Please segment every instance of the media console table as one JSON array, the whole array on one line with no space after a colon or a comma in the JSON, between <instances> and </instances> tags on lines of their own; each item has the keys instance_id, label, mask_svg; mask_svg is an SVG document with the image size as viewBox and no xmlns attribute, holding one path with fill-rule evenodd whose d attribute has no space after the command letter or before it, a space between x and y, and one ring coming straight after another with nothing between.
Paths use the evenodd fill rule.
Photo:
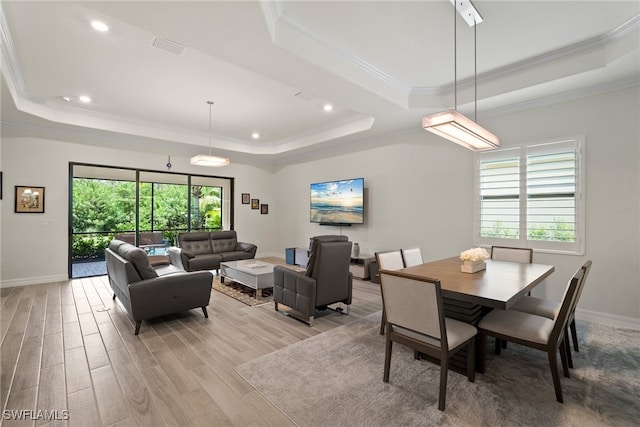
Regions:
<instances>
[{"instance_id":1,"label":"media console table","mask_svg":"<svg viewBox=\"0 0 640 427\"><path fill-rule=\"evenodd\" d=\"M370 279L370 264L375 261L375 256L366 254L362 254L358 256L352 256L350 262L350 267L349 269L353 276L355 278L363 280Z\"/></svg>"}]
</instances>

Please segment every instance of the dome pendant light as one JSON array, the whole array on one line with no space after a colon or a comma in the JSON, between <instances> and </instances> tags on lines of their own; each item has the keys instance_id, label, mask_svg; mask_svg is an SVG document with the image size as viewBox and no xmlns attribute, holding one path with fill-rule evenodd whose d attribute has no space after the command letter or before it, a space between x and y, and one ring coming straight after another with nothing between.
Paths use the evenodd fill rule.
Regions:
<instances>
[{"instance_id":1,"label":"dome pendant light","mask_svg":"<svg viewBox=\"0 0 640 427\"><path fill-rule=\"evenodd\" d=\"M212 105L215 103L212 101L206 101L209 106L209 136L208 134L209 142L208 155L203 154L199 154L190 158L190 164L195 165L211 167L222 167L230 164L230 159L227 157L215 156L211 155L211 141L212 137L211 128L211 117Z\"/></svg>"},{"instance_id":2,"label":"dome pendant light","mask_svg":"<svg viewBox=\"0 0 640 427\"><path fill-rule=\"evenodd\" d=\"M474 119L477 120L477 91L476 26L482 19L469 0L454 0L454 109L441 112L423 117L421 126L426 130L474 151L482 151L501 147L499 138L481 126L475 121L468 118L457 111L457 28L456 23L457 22L458 2L466 12L461 14L465 20L474 26L474 101L475 111Z\"/></svg>"}]
</instances>

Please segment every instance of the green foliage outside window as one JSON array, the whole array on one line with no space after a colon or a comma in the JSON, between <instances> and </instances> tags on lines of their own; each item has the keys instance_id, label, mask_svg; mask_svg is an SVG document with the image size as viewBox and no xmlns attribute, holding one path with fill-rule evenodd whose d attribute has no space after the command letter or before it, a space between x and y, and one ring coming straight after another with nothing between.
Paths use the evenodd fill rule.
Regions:
<instances>
[{"instance_id":1,"label":"green foliage outside window","mask_svg":"<svg viewBox=\"0 0 640 427\"><path fill-rule=\"evenodd\" d=\"M128 232L133 233L136 229L136 182L75 178L73 182L73 213L72 260L89 259L103 256L104 250L113 237L120 232ZM169 245L175 244L176 233L189 230L213 230L222 228L222 191L221 187L199 186L192 186L190 195L185 184L166 184L141 182L139 186L139 232L162 231L165 243ZM188 222L188 199L191 195L192 210L190 228Z\"/></svg>"},{"instance_id":2,"label":"green foliage outside window","mask_svg":"<svg viewBox=\"0 0 640 427\"><path fill-rule=\"evenodd\" d=\"M529 230L528 233L529 240L560 241L558 242L575 242L575 230L572 224L556 219L555 218L553 223L547 226L539 224L533 224Z\"/></svg>"},{"instance_id":3,"label":"green foliage outside window","mask_svg":"<svg viewBox=\"0 0 640 427\"><path fill-rule=\"evenodd\" d=\"M575 242L575 230L573 224L558 219L554 219L553 224L546 225L540 224L532 224L528 231L528 240L552 241L565 242ZM481 233L482 237L513 239L518 239L518 231L505 227L501 221L496 221L488 227L483 229Z\"/></svg>"}]
</instances>

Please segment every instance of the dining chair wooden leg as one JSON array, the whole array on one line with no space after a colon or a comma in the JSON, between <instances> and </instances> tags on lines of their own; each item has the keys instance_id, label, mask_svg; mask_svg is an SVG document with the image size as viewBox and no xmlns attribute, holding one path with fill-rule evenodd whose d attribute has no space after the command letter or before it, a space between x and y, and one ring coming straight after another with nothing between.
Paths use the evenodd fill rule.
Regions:
<instances>
[{"instance_id":1,"label":"dining chair wooden leg","mask_svg":"<svg viewBox=\"0 0 640 427\"><path fill-rule=\"evenodd\" d=\"M502 346L501 344L501 340L497 338L495 338L495 347L494 354L496 355L500 355L501 353Z\"/></svg>"},{"instance_id":2,"label":"dining chair wooden leg","mask_svg":"<svg viewBox=\"0 0 640 427\"><path fill-rule=\"evenodd\" d=\"M471 339L467 345L467 374L469 382L475 382L475 373L476 369L475 364L475 338Z\"/></svg>"},{"instance_id":3,"label":"dining chair wooden leg","mask_svg":"<svg viewBox=\"0 0 640 427\"><path fill-rule=\"evenodd\" d=\"M577 352L579 352L577 335L575 319L573 319L570 324L570 326L572 337L574 349Z\"/></svg>"},{"instance_id":4,"label":"dining chair wooden leg","mask_svg":"<svg viewBox=\"0 0 640 427\"><path fill-rule=\"evenodd\" d=\"M571 348L569 338L569 332L568 328L565 328L564 337L564 346L566 353L567 357L568 365L569 368L573 369L574 367L572 359Z\"/></svg>"},{"instance_id":5,"label":"dining chair wooden leg","mask_svg":"<svg viewBox=\"0 0 640 427\"><path fill-rule=\"evenodd\" d=\"M440 411L444 411L445 407L446 392L448 373L448 355L445 353L448 351L444 350L440 360L441 371L440 376L440 384L439 401L438 408Z\"/></svg>"},{"instance_id":6,"label":"dining chair wooden leg","mask_svg":"<svg viewBox=\"0 0 640 427\"><path fill-rule=\"evenodd\" d=\"M385 353L385 359L384 370L383 379L384 383L389 381L390 367L392 351L393 343L388 337L388 335L387 334L387 339Z\"/></svg>"},{"instance_id":7,"label":"dining chair wooden leg","mask_svg":"<svg viewBox=\"0 0 640 427\"><path fill-rule=\"evenodd\" d=\"M384 335L385 331L386 315L386 313L383 305L381 324L380 329L380 335Z\"/></svg>"},{"instance_id":8,"label":"dining chair wooden leg","mask_svg":"<svg viewBox=\"0 0 640 427\"><path fill-rule=\"evenodd\" d=\"M567 347L565 342L563 338L561 343L559 347L561 359L562 369L563 367L563 373L565 377L570 378L569 368L568 364L567 353L566 347L567 349Z\"/></svg>"},{"instance_id":9,"label":"dining chair wooden leg","mask_svg":"<svg viewBox=\"0 0 640 427\"><path fill-rule=\"evenodd\" d=\"M563 399L562 394L560 378L557 363L557 349L549 348L548 351L548 358L552 376L557 401L563 404Z\"/></svg>"},{"instance_id":10,"label":"dining chair wooden leg","mask_svg":"<svg viewBox=\"0 0 640 427\"><path fill-rule=\"evenodd\" d=\"M478 337L479 344L478 345L479 349L478 360L478 372L485 374L486 361L487 341L487 337L485 333L479 332Z\"/></svg>"}]
</instances>

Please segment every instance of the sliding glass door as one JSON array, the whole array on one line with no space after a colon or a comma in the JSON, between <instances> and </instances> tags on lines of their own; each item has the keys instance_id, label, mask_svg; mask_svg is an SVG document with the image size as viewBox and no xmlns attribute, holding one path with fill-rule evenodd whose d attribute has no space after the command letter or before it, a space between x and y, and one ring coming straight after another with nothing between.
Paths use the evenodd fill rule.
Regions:
<instances>
[{"instance_id":1,"label":"sliding glass door","mask_svg":"<svg viewBox=\"0 0 640 427\"><path fill-rule=\"evenodd\" d=\"M85 277L106 274L104 263L104 250L111 239L116 238L137 245L151 255L165 255L168 247L174 244L177 233L195 230L206 230L233 229L232 211L233 178L215 177L72 163L70 167L70 197L69 274L71 278Z\"/></svg>"}]
</instances>

